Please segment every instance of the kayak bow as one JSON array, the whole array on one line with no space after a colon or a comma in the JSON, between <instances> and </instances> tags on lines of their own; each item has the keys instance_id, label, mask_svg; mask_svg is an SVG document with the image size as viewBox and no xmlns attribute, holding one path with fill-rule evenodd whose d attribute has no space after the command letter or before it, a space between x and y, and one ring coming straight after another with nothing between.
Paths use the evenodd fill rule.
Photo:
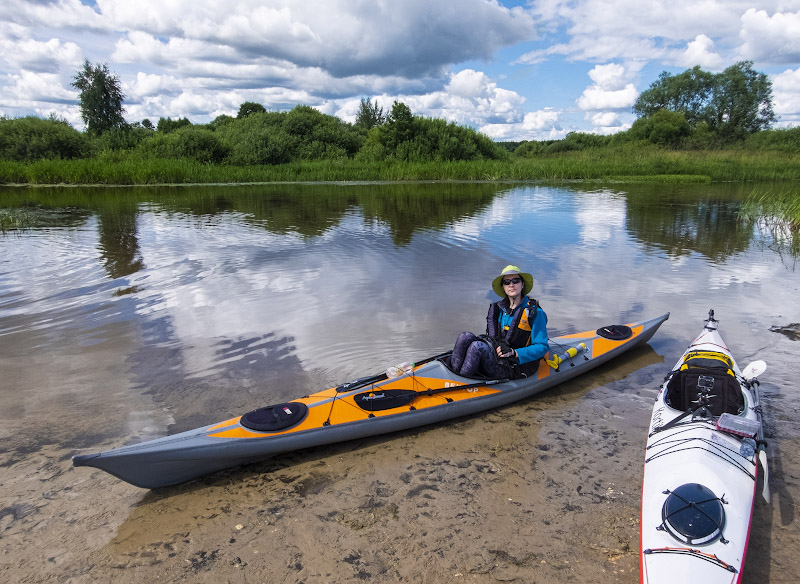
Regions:
<instances>
[{"instance_id":1,"label":"kayak bow","mask_svg":"<svg viewBox=\"0 0 800 584\"><path fill-rule=\"evenodd\" d=\"M650 320L577 333L551 339L549 353L541 360L536 374L521 379L497 380L467 378L453 373L447 366L448 353L428 358L414 365L392 368L385 374L369 376L281 404L270 405L218 423L146 442L97 453L73 456L73 465L99 468L138 487L155 488L176 484L216 471L260 460L275 454L412 428L468 415L509 404L564 382L648 341L670 314L666 314Z\"/></svg>"}]
</instances>

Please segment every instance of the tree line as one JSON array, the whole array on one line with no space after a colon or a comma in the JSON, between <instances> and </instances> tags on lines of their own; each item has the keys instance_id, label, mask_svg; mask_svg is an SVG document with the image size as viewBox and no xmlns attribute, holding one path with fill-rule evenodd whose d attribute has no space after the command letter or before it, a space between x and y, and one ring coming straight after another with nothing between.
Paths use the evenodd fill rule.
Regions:
<instances>
[{"instance_id":1,"label":"tree line","mask_svg":"<svg viewBox=\"0 0 800 584\"><path fill-rule=\"evenodd\" d=\"M772 86L767 76L752 69L752 62L743 61L715 75L695 67L677 75L664 72L637 100L632 110L639 116L629 130L609 136L575 132L559 140L499 144L473 129L442 120L414 115L406 104L396 101L387 112L370 98L362 98L354 124L301 105L289 111L275 112L255 102L242 103L236 116L221 115L207 124L194 124L186 118L129 123L124 120L124 99L119 78L111 73L106 65L94 65L87 61L74 77L73 86L79 93L80 110L87 129L81 133L59 117L0 118L0 159L25 162L42 159L67 159L125 155L129 157L185 159L206 163L240 165L271 165L301 161L352 159L365 162L447 162L467 160L504 160L512 156L530 157L640 142L673 149L707 149L734 146L800 152L800 129L770 130L776 119L772 103Z\"/></svg>"},{"instance_id":2,"label":"tree line","mask_svg":"<svg viewBox=\"0 0 800 584\"><path fill-rule=\"evenodd\" d=\"M715 149L735 146L755 150L775 150L793 153L800 153L800 128L772 130L772 126L777 120L773 107L772 85L767 75L754 71L752 61L742 61L717 74L707 72L697 66L675 75L664 71L652 85L639 96L632 109L638 117L629 130L608 136L574 133L562 140L522 143L514 150L518 154L528 156L622 145L634 142L649 144L665 148L689 150Z\"/></svg>"}]
</instances>

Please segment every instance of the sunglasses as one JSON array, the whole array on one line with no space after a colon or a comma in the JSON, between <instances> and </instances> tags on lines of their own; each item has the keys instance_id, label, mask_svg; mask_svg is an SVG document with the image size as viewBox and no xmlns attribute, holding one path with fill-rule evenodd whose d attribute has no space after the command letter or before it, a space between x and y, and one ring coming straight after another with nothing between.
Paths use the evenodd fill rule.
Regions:
<instances>
[{"instance_id":1,"label":"sunglasses","mask_svg":"<svg viewBox=\"0 0 800 584\"><path fill-rule=\"evenodd\" d=\"M519 277L513 277L515 278L507 279L503 279L502 282L503 285L518 284L523 280Z\"/></svg>"}]
</instances>

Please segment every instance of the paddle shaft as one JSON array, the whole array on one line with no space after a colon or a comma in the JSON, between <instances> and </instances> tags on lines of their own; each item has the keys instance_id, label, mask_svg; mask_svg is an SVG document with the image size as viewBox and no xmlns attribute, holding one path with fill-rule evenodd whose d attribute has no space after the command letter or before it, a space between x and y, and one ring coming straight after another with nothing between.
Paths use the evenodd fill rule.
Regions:
<instances>
[{"instance_id":1,"label":"paddle shaft","mask_svg":"<svg viewBox=\"0 0 800 584\"><path fill-rule=\"evenodd\" d=\"M753 378L750 382L756 402L754 407L760 423L757 438L757 453L758 459L764 471L762 495L766 502L770 504L769 479L769 473L766 452L766 442L764 441L763 422L763 417L760 400L759 389L759 383L757 379Z\"/></svg>"},{"instance_id":2,"label":"paddle shaft","mask_svg":"<svg viewBox=\"0 0 800 584\"><path fill-rule=\"evenodd\" d=\"M337 393L352 391L384 380L388 378L387 374L384 372L376 375L363 377L340 385L336 387ZM426 358L420 361L415 362L415 365L418 366L445 357L451 353L451 351L443 353Z\"/></svg>"}]
</instances>

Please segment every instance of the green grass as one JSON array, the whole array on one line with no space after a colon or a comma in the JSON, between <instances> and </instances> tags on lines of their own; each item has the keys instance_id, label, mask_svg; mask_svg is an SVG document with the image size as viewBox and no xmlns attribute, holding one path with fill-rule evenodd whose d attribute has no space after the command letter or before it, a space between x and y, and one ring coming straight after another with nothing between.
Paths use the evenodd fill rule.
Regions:
<instances>
[{"instance_id":1,"label":"green grass","mask_svg":"<svg viewBox=\"0 0 800 584\"><path fill-rule=\"evenodd\" d=\"M530 181L577 180L614 183L619 182L695 183L714 182L781 181L800 180L800 156L781 152L750 152L742 150L708 151L669 151L652 148L634 148L620 149L604 148L524 158L514 157L504 161L485 160L464 162L385 162L367 163L350 160L333 160L257 166L212 165L189 160L136 158L118 154L112 157L74 160L45 160L29 163L0 161L0 184L126 185L349 181Z\"/></svg>"}]
</instances>

